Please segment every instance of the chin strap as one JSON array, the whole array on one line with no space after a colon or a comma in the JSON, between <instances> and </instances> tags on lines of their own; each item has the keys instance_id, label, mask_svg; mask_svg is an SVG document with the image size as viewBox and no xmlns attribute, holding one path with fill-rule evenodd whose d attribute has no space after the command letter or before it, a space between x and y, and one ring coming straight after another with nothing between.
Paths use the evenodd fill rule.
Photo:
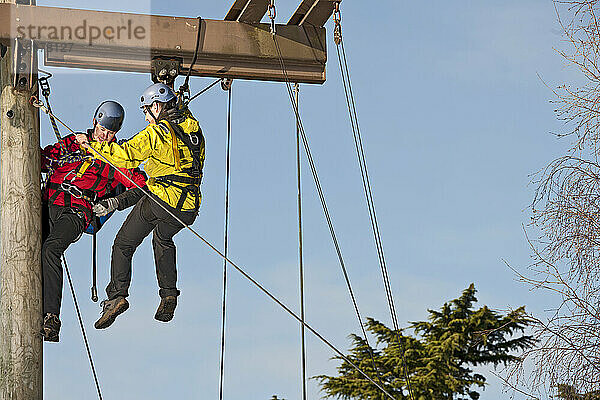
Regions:
<instances>
[{"instance_id":1,"label":"chin strap","mask_svg":"<svg viewBox=\"0 0 600 400\"><path fill-rule=\"evenodd\" d=\"M154 114L151 109L151 106L146 106L148 105L144 106L143 106L145 111L150 114L150 116L154 119L154 123L157 124L158 124L158 117L154 115Z\"/></svg>"}]
</instances>

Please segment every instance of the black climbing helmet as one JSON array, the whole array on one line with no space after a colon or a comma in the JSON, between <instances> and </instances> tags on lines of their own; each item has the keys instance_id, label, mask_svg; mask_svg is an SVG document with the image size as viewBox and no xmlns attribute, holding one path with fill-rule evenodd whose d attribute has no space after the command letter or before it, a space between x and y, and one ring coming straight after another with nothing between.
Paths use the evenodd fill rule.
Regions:
<instances>
[{"instance_id":1,"label":"black climbing helmet","mask_svg":"<svg viewBox=\"0 0 600 400\"><path fill-rule=\"evenodd\" d=\"M114 101L103 101L99 106L96 111L94 115L94 122L113 132L118 132L122 126L125 114L123 107L118 103Z\"/></svg>"}]
</instances>

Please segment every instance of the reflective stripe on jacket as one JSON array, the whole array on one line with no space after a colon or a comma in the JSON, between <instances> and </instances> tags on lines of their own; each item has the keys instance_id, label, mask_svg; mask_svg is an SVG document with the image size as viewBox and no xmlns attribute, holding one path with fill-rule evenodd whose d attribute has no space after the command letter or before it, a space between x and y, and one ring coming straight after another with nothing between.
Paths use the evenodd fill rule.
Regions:
<instances>
[{"instance_id":1,"label":"reflective stripe on jacket","mask_svg":"<svg viewBox=\"0 0 600 400\"><path fill-rule=\"evenodd\" d=\"M150 124L143 130L121 145L114 142L90 142L91 146L118 167L123 168L135 168L144 162L144 170L150 178L147 183L148 189L172 207L176 208L182 193L181 189L174 186L156 182L155 178L171 174L187 177L188 175L181 171L192 167L192 155L183 142L175 137L172 133L156 124ZM185 134L196 132L201 136L201 131L198 123L191 114L187 111L185 120L179 124ZM196 200L194 194L188 194L183 205L182 209L187 211L195 209ZM204 159L204 140L202 139L200 163L200 170L202 170ZM202 198L199 194L198 204Z\"/></svg>"}]
</instances>

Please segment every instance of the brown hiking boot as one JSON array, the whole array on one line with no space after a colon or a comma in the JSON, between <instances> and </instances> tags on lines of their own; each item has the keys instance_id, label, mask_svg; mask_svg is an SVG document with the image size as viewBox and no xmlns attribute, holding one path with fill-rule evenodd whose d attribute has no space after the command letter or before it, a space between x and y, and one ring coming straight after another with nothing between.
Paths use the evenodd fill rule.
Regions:
<instances>
[{"instance_id":1,"label":"brown hiking boot","mask_svg":"<svg viewBox=\"0 0 600 400\"><path fill-rule=\"evenodd\" d=\"M177 296L167 296L162 298L154 317L157 321L168 322L173 319L175 309L177 305Z\"/></svg>"},{"instance_id":2,"label":"brown hiking boot","mask_svg":"<svg viewBox=\"0 0 600 400\"><path fill-rule=\"evenodd\" d=\"M53 342L59 342L59 333L61 325L58 315L49 313L46 313L44 316L43 323L41 331L44 341Z\"/></svg>"},{"instance_id":3,"label":"brown hiking boot","mask_svg":"<svg viewBox=\"0 0 600 400\"><path fill-rule=\"evenodd\" d=\"M105 300L100 304L103 308L102 312L102 316L96 321L94 325L96 329L104 329L110 326L115 320L117 316L124 312L129 308L129 304L125 297L119 296L114 299L110 300Z\"/></svg>"}]
</instances>

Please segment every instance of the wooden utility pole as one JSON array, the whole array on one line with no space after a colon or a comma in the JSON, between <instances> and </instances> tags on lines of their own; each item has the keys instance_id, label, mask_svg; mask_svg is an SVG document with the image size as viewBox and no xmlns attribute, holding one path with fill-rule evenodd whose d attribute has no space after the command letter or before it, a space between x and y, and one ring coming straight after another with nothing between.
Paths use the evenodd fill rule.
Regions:
<instances>
[{"instance_id":1,"label":"wooden utility pole","mask_svg":"<svg viewBox=\"0 0 600 400\"><path fill-rule=\"evenodd\" d=\"M1 61L0 74L0 272L0 400L41 400L43 396L42 373L43 369L41 328L42 302L41 261L41 217L39 119L39 111L28 103L36 85L37 63L35 52L21 53L24 59L14 58L15 44L9 47ZM12 63L17 59L23 77L17 79L17 91L13 86L15 82ZM15 0L0 0L1 4Z\"/></svg>"}]
</instances>

